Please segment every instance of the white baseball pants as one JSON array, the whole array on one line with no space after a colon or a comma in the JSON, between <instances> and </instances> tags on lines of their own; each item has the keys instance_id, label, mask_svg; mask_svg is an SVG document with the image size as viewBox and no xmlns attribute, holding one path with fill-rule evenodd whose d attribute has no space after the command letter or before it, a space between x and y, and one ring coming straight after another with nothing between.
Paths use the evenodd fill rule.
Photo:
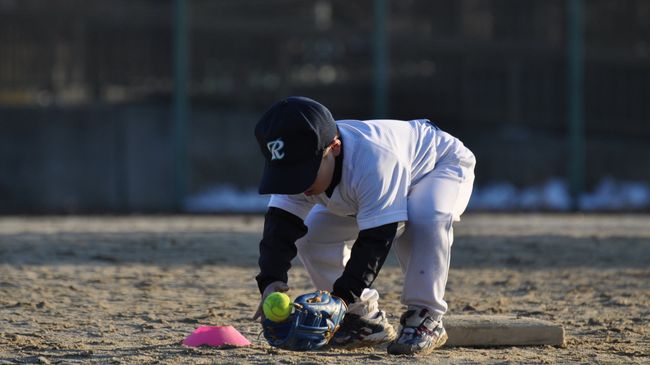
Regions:
<instances>
[{"instance_id":1,"label":"white baseball pants","mask_svg":"<svg viewBox=\"0 0 650 365\"><path fill-rule=\"evenodd\" d=\"M463 147L462 153L438 163L432 171L411 188L408 198L408 222L400 223L393 246L404 276L404 282L401 301L404 305L425 307L441 317L447 310L447 304L443 299L449 270L451 246L453 242L453 222L459 220L469 201L473 187L475 158L469 150ZM331 213L323 206L316 205L305 220L308 230L307 235L297 241L298 255L317 289L331 291L334 282L341 275L350 256L351 249L359 232L355 218L338 216Z\"/></svg>"}]
</instances>

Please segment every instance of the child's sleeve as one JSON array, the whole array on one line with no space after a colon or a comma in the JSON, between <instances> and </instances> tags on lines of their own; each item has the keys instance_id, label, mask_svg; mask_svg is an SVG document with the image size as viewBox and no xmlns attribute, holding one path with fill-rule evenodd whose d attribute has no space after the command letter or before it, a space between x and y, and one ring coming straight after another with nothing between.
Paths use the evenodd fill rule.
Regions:
<instances>
[{"instance_id":1,"label":"child's sleeve","mask_svg":"<svg viewBox=\"0 0 650 365\"><path fill-rule=\"evenodd\" d=\"M260 269L260 273L255 277L261 294L270 283L277 281L287 283L288 279L287 273L291 266L292 259L296 256L297 252L295 241L307 233L307 227L304 225L303 220L287 211L274 207L270 207L265 216L263 236L259 246L260 254L258 262Z\"/></svg>"},{"instance_id":2,"label":"child's sleeve","mask_svg":"<svg viewBox=\"0 0 650 365\"><path fill-rule=\"evenodd\" d=\"M271 207L279 208L295 215L300 218L304 221L311 210L315 204L306 200L304 194L298 194L296 195L272 195L270 200L268 206Z\"/></svg>"}]
</instances>

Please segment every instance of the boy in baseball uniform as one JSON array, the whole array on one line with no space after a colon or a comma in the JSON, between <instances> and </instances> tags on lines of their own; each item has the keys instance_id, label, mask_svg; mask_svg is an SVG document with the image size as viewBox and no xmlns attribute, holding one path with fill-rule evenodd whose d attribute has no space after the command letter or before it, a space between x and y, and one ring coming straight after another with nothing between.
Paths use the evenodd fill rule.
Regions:
<instances>
[{"instance_id":1,"label":"boy in baseball uniform","mask_svg":"<svg viewBox=\"0 0 650 365\"><path fill-rule=\"evenodd\" d=\"M263 299L273 291L287 291L288 270L295 255L299 256L317 289L330 291L348 304L349 309L340 328L329 344L347 348L387 344L390 354L425 354L443 345L447 338L442 319L448 307L444 297L453 239L453 222L459 220L469 201L474 179L475 156L463 143L427 120L341 120L335 121L327 108L316 101L303 97L290 97L276 103L267 110L256 125L255 134L266 161L259 189L260 194L272 194L266 215L259 260L260 273L255 277ZM397 334L378 305L379 294L371 286L379 272L392 246L405 276L401 301L407 308L400 318L400 330Z\"/></svg>"}]
</instances>

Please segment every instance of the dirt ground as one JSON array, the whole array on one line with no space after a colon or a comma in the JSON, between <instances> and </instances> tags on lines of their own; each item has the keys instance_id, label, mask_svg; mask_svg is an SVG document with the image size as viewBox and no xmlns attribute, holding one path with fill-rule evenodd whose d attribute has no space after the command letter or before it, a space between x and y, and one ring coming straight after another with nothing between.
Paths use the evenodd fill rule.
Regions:
<instances>
[{"instance_id":1,"label":"dirt ground","mask_svg":"<svg viewBox=\"0 0 650 365\"><path fill-rule=\"evenodd\" d=\"M650 215L505 215L469 214L457 225L447 295L451 314L509 314L554 321L565 326L568 341L563 348L550 347L444 348L426 357L390 356L382 349L296 353L270 348L259 334L261 327L250 319L259 301L255 283L257 250L262 224L260 216L138 217L0 217L0 364L28 363L169 364L366 363L388 365L398 363L621 363L650 363ZM253 343L251 347L234 349L186 348L179 343L199 325L232 325ZM400 269L391 257L374 285L382 295L381 304L396 327L402 309L399 299L402 280ZM313 289L297 258L290 276L293 296Z\"/></svg>"}]
</instances>

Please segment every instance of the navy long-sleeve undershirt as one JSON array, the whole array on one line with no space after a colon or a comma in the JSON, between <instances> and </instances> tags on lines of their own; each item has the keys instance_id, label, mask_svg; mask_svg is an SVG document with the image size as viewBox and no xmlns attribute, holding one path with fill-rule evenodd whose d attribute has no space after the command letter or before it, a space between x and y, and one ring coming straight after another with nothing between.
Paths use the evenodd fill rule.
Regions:
<instances>
[{"instance_id":1,"label":"navy long-sleeve undershirt","mask_svg":"<svg viewBox=\"0 0 650 365\"><path fill-rule=\"evenodd\" d=\"M384 263L397 232L398 223L396 222L360 231L357 239L353 246L350 258L342 274L333 285L333 294L339 296L348 303L353 302L355 297L359 297L363 289L371 286ZM278 208L272 207L266 212L263 237L260 243L260 253L259 262L260 272L256 277L260 293L271 283L275 281L287 282L288 278L287 273L291 266L291 262L297 253L295 242L307 233L307 228L299 217Z\"/></svg>"}]
</instances>

